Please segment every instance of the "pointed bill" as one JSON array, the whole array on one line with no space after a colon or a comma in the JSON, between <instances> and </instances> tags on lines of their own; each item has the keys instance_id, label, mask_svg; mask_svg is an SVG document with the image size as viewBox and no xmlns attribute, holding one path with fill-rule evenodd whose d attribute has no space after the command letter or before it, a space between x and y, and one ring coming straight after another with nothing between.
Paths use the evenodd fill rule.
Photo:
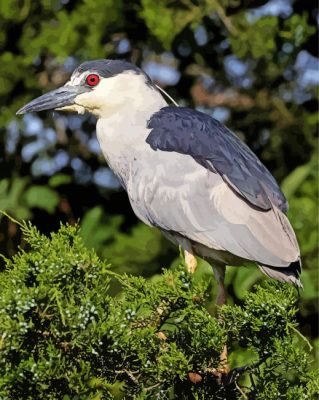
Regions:
<instances>
[{"instance_id":1,"label":"pointed bill","mask_svg":"<svg viewBox=\"0 0 319 400\"><path fill-rule=\"evenodd\" d=\"M46 110L50 110L57 109L73 105L77 96L85 92L90 91L90 88L85 87L76 85L78 86L67 85L47 93L33 100L18 110L16 114L23 114L31 112L36 112Z\"/></svg>"}]
</instances>

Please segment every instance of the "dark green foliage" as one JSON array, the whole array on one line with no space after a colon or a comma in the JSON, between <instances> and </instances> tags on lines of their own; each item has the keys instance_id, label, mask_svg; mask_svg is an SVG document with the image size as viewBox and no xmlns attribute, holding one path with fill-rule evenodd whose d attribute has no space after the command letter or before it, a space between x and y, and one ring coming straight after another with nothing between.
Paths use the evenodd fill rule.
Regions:
<instances>
[{"instance_id":1,"label":"dark green foliage","mask_svg":"<svg viewBox=\"0 0 319 400\"><path fill-rule=\"evenodd\" d=\"M209 282L192 278L186 273L183 265L147 281L143 278L117 274L91 250L84 246L78 227L63 226L49 238L41 234L31 225L22 223L22 229L27 245L27 251L22 250L10 260L6 260L6 270L1 274L0 289L0 395L1 399L74 399L119 399L124 398L147 399L285 399L289 400L314 399L318 391L318 378L311 371L307 345L296 329L296 295L294 289L288 286L270 282L247 295L242 306L227 306L220 309L218 318L209 314L206 308ZM232 362L230 375L221 379L218 375L219 355L226 340L230 351L230 358L244 352L249 353L249 366ZM111 297L108 293L115 280L123 289L119 296Z\"/></svg>"},{"instance_id":2,"label":"dark green foliage","mask_svg":"<svg viewBox=\"0 0 319 400\"><path fill-rule=\"evenodd\" d=\"M84 399L105 396L108 388L115 397L126 384L125 392L141 393L141 384L149 388L159 378L164 379L171 397L186 398L196 392L198 398L212 398L212 394L203 394L209 389L214 393L220 388L207 370L215 363L221 337L228 337L232 367L253 364L268 351L270 357L253 373L254 386L247 370L237 382L249 399L292 399L315 398L313 381L307 371L315 366L303 358L308 345L294 331L295 319L299 322L300 330L314 345L318 344L318 149L317 145L318 97L315 80L317 57L317 4L313 1L282 1L277 4L286 11L271 12L266 0L135 0L2 0L0 4L0 126L0 207L18 219L29 219L46 234L57 229L61 221L73 224L79 219L82 227L81 235L86 247L77 250L90 266L82 271L75 259L73 267L69 255L74 257L74 247L60 249L34 231L31 236L49 249L40 253L34 249L10 262L1 280L1 309L28 304L30 311L19 311L13 319L6 312L1 314L0 331L5 323L13 327L11 340L18 350L13 350L5 374L1 363L0 378L17 391L11 398L22 400L35 388L34 374L44 374L36 386L49 385L46 391L30 394L30 398L61 398L52 388L74 399L77 390ZM215 308L210 301L216 286L210 267L201 260L189 290L199 293L199 302L190 302L189 291L174 297L170 286L163 283L169 278L157 275L163 266L173 268L179 264L178 254L157 231L137 222L125 194L112 186L105 188L92 179L96 172L106 167L105 160L90 147L96 122L89 118L63 115L49 112L22 118L14 114L25 102L66 82L74 66L85 60L105 57L127 59L143 67L155 62L155 79L181 104L198 108L220 119L246 141L278 180L290 203L289 216L300 244L303 266L302 280L303 286L296 316L293 291L282 286L272 285L254 295L246 295L264 279L258 269L229 267L226 277L229 302L242 305L223 310L229 335L205 310ZM25 246L18 227L6 218L1 218L0 252L7 256L16 254L18 245ZM124 318L129 307L138 314L135 292L143 306L141 318L146 325L138 329L129 329L128 320L121 329L115 310ZM79 306L91 303L96 307L95 327L80 328ZM125 368L119 362L129 356L125 369L139 372L147 359L152 364L143 371L137 386L126 372L115 376L112 371ZM202 382L194 386L183 374L187 365L202 376ZM150 281L123 278L110 280L111 271L150 277ZM162 66L170 68L180 76L175 82L167 83L163 74L157 74ZM93 268L93 258L98 272L86 292L84 278ZM49 272L51 250L61 256L57 269ZM104 354L103 365L113 362L112 368L103 370L92 350ZM42 302L48 309L51 320L33 311ZM152 322L157 313L152 304L164 306L163 318ZM0 346L4 352L8 350L8 338L0 333ZM94 249L100 258L112 261L111 270L87 249ZM136 398L156 397L157 386ZM52 367L41 366L49 352L52 356ZM106 337L110 347L98 345L97 337ZM69 159L60 166L55 157L62 154ZM172 373L169 360L174 352L176 372ZM31 262L33 258L44 266L41 273ZM36 275L43 292L34 293ZM110 335L107 324L116 324L117 332ZM169 339L163 341L153 336L160 331ZM181 284L182 280L177 268L173 280ZM53 337L54 326L65 339ZM37 358L34 373L27 374L33 364L33 357ZM208 290L198 286L202 280L206 281ZM113 346L117 336L122 347ZM291 346L291 340L298 340L298 347ZM125 40L130 45L118 51ZM155 364L164 366L154 373ZM24 369L25 381L18 375ZM213 352L206 353L209 342ZM66 341L66 351L60 346Z\"/></svg>"}]
</instances>

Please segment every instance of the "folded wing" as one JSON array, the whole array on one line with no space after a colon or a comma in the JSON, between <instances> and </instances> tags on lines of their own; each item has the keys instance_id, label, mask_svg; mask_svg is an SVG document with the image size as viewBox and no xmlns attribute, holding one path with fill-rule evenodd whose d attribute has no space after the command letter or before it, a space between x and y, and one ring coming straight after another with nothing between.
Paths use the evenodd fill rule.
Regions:
<instances>
[{"instance_id":1,"label":"folded wing","mask_svg":"<svg viewBox=\"0 0 319 400\"><path fill-rule=\"evenodd\" d=\"M205 114L185 108L164 107L150 119L147 127L151 129L146 141L154 151L161 150L161 173L153 172L149 189L150 198L145 198L145 208L151 224L156 225L164 230L176 232L211 249L226 251L237 256L257 262L264 273L274 278L299 284L300 262L300 252L294 232L285 214L288 206L285 198L274 178L253 152L237 137L219 122ZM148 182L143 182L143 187L148 188Z\"/></svg>"},{"instance_id":2,"label":"folded wing","mask_svg":"<svg viewBox=\"0 0 319 400\"><path fill-rule=\"evenodd\" d=\"M287 211L287 202L274 178L253 152L232 132L218 121L203 113L184 107L165 107L152 116L147 126L152 129L146 141L154 150L171 151L189 155L204 167L220 175L230 188L252 205L261 210L268 211L274 206L285 212Z\"/></svg>"}]
</instances>

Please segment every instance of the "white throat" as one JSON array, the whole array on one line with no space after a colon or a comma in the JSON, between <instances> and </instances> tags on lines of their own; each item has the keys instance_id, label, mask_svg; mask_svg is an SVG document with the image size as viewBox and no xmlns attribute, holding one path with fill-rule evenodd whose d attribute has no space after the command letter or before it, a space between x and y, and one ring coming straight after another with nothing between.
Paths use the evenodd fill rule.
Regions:
<instances>
[{"instance_id":1,"label":"white throat","mask_svg":"<svg viewBox=\"0 0 319 400\"><path fill-rule=\"evenodd\" d=\"M98 117L97 126L97 136L104 156L109 166L117 176L125 188L130 175L133 161L139 158L139 152L148 151L149 146L145 141L150 130L147 127L147 123L151 116L162 108L168 105L158 90L147 84L141 75L140 79L134 79L130 82L126 83L130 85L130 91L124 90L114 94L123 96L123 92L128 93L126 97L117 103L116 99L114 99L114 105L107 109Z\"/></svg>"}]
</instances>

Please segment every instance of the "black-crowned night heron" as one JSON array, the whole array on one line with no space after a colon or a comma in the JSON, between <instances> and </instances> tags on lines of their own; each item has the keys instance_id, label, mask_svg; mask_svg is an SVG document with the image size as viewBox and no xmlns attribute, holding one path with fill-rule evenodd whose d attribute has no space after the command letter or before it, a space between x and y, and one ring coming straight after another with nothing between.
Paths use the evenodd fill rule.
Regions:
<instances>
[{"instance_id":1,"label":"black-crowned night heron","mask_svg":"<svg viewBox=\"0 0 319 400\"><path fill-rule=\"evenodd\" d=\"M191 272L196 268L195 254L211 262L219 285L217 304L222 305L225 301L224 277L226 265L241 265L246 259L255 262L263 273L272 278L301 286L299 275L301 271L300 251L294 232L285 214L287 210L287 201L273 177L252 151L235 135L218 121L203 113L184 107L168 106L157 87L143 71L130 63L118 60L98 60L84 63L77 68L65 86L50 92L32 101L19 110L16 114L52 109L72 111L82 114L87 111L97 116L97 136L103 153L109 166L114 172L127 192L134 212L144 223L158 228L171 240L183 248L187 266Z\"/></svg>"}]
</instances>

